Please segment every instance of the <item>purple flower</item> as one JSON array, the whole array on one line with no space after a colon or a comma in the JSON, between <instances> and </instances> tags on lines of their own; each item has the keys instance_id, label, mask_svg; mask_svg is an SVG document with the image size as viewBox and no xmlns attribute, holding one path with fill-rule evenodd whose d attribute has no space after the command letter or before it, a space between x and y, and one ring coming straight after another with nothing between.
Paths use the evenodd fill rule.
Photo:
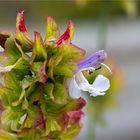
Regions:
<instances>
[{"instance_id":1,"label":"purple flower","mask_svg":"<svg viewBox=\"0 0 140 140\"><path fill-rule=\"evenodd\" d=\"M77 68L78 66L78 70L83 71L83 70L87 70L87 67L89 70L89 68L93 69L93 67L97 66L95 65L99 65L99 64L104 62L107 57L107 55L105 51L104 50L100 50L98 51L84 60L79 63L78 62Z\"/></svg>"},{"instance_id":2,"label":"purple flower","mask_svg":"<svg viewBox=\"0 0 140 140\"><path fill-rule=\"evenodd\" d=\"M82 94L83 91L86 91L90 93L90 97L91 96L105 95L105 91L107 91L109 89L110 85L109 79L104 76L99 74L96 78L94 82L91 85L83 74L82 71L83 71L87 70L92 71L96 69L94 67L100 64L104 66L111 72L111 71L108 66L103 63L107 57L107 54L103 51L105 50L100 50L84 60L79 63L78 63L77 67L78 67L77 71L75 73L74 77L68 80L69 89L69 93L72 99L73 98L80 98Z\"/></svg>"}]
</instances>

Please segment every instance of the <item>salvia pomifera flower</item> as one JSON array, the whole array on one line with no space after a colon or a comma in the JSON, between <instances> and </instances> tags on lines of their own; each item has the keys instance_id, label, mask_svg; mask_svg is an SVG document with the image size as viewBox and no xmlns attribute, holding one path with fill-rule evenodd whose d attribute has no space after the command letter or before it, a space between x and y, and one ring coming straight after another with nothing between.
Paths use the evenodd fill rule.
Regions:
<instances>
[{"instance_id":1,"label":"salvia pomifera flower","mask_svg":"<svg viewBox=\"0 0 140 140\"><path fill-rule=\"evenodd\" d=\"M85 50L78 47L72 44L72 40L75 26L71 20L65 32L61 36L58 26L52 17L47 17L46 31L45 38L42 38L40 33L36 31L34 33L34 39L31 38L24 23L24 11L22 11L17 14L16 25L16 32L0 32L0 46L4 49L0 54L0 79L1 77L0 88L1 106L2 110L0 124L0 139L9 140L29 140L33 139L38 140L47 140L54 139L71 140L79 133L81 126L81 118L84 114L82 110L86 103L86 102L83 98L82 92L86 91L90 93L91 96L104 95L106 90L109 88L109 80L102 75L98 75L93 83L90 84L83 73L83 71L95 71L97 66L105 65L104 62L107 56L103 50L97 52L88 58L84 59Z\"/></svg>"},{"instance_id":2,"label":"salvia pomifera flower","mask_svg":"<svg viewBox=\"0 0 140 140\"><path fill-rule=\"evenodd\" d=\"M94 71L96 66L101 65L105 66L110 72L111 74L111 71L108 66L107 66L103 63L107 57L107 54L102 50L99 51L82 61L77 64L77 71L75 73L74 77L68 80L69 89L69 93L72 98L80 98L82 94L82 91L87 91L91 94L89 95L92 96L105 95L105 91L109 89L110 85L109 79L108 79L102 75L98 75L95 80L92 84L89 84L88 80L85 77L82 72L86 70L90 72L90 71Z\"/></svg>"}]
</instances>

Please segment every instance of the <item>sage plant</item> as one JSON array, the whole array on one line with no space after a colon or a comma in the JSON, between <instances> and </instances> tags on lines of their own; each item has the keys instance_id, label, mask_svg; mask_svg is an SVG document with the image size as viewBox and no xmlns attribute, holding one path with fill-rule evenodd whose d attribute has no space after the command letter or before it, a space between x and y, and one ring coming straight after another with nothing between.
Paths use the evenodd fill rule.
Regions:
<instances>
[{"instance_id":1,"label":"sage plant","mask_svg":"<svg viewBox=\"0 0 140 140\"><path fill-rule=\"evenodd\" d=\"M24 21L24 11L20 11L17 15L16 24L16 32L0 32L0 44L3 49L0 53L0 90L1 104L0 139L5 140L47 140L54 139L71 140L78 134L82 126L80 120L84 114L82 110L86 103L82 96L88 92L89 92L91 96L104 95L106 90L110 87L109 80L101 74L97 76L93 84L89 83L84 74L83 71L90 71L94 72L98 66L102 65L108 55L102 50L97 52L88 58L85 59L85 50L72 44L72 40L74 32L74 25L72 21L70 21L66 30L61 36L56 23L52 17L47 17L46 31L45 38L42 38L40 33L35 31L34 34L34 39L32 39L27 31Z\"/></svg>"}]
</instances>

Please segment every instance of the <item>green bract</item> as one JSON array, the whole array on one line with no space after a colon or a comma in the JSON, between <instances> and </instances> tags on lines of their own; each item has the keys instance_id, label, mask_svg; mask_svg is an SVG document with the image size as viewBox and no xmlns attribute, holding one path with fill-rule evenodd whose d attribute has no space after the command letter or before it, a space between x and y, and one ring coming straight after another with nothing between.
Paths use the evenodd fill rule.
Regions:
<instances>
[{"instance_id":1,"label":"green bract","mask_svg":"<svg viewBox=\"0 0 140 140\"><path fill-rule=\"evenodd\" d=\"M1 80L0 85L0 95L2 103L1 108L3 108L1 116L0 140L39 140L62 139L69 140L73 139L75 135L77 135L80 129L80 119L83 114L81 110L85 104L85 100L81 98L77 99L71 99L69 96L66 84L66 79L72 77L76 68L77 62L83 58L85 52L71 43L74 31L74 25L71 20L64 34L60 36L59 30L54 20L50 17L47 18L46 35L44 41L41 36L40 33L36 32L34 34L34 40L31 39L28 33L24 23L24 12L22 11L17 14L16 31L15 33L8 32L10 33L2 32L0 34L0 44L4 51L0 53L0 76Z\"/></svg>"}]
</instances>

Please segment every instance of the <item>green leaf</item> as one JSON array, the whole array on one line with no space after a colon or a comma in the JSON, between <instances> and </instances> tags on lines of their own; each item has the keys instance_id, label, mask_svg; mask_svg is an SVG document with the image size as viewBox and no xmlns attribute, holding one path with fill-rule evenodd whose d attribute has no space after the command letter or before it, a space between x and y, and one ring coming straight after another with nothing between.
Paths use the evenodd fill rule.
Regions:
<instances>
[{"instance_id":1,"label":"green leaf","mask_svg":"<svg viewBox=\"0 0 140 140\"><path fill-rule=\"evenodd\" d=\"M16 135L11 133L9 133L1 129L0 130L0 140L17 140L16 137Z\"/></svg>"},{"instance_id":2,"label":"green leaf","mask_svg":"<svg viewBox=\"0 0 140 140\"><path fill-rule=\"evenodd\" d=\"M0 73L3 73L11 71L16 65L16 62L15 64L3 67L0 66Z\"/></svg>"},{"instance_id":3,"label":"green leaf","mask_svg":"<svg viewBox=\"0 0 140 140\"><path fill-rule=\"evenodd\" d=\"M3 104L5 107L11 105L13 101L17 100L19 97L19 93L17 93L10 89L1 85L0 86L0 96L2 100Z\"/></svg>"},{"instance_id":4,"label":"green leaf","mask_svg":"<svg viewBox=\"0 0 140 140\"><path fill-rule=\"evenodd\" d=\"M14 110L14 111L10 108L8 108L4 113L3 111L2 118L2 125L5 130L9 132L14 132L18 131L18 130L20 126L19 122L21 117L23 116L25 112L21 110L17 111Z\"/></svg>"},{"instance_id":5,"label":"green leaf","mask_svg":"<svg viewBox=\"0 0 140 140\"><path fill-rule=\"evenodd\" d=\"M28 61L22 58L19 58L13 65L1 66L0 67L0 73L8 72L12 70L13 69L18 69L23 70L23 69L27 71L29 70L29 65Z\"/></svg>"},{"instance_id":6,"label":"green leaf","mask_svg":"<svg viewBox=\"0 0 140 140\"><path fill-rule=\"evenodd\" d=\"M53 97L54 95L55 100L54 101L60 104L65 104L67 101L67 93L65 88L64 85L63 85L59 83L55 83L54 86Z\"/></svg>"},{"instance_id":7,"label":"green leaf","mask_svg":"<svg viewBox=\"0 0 140 140\"><path fill-rule=\"evenodd\" d=\"M44 89L45 95L44 95L46 100L50 99L54 100L53 92L54 86L54 84L52 83L47 82L44 86Z\"/></svg>"},{"instance_id":8,"label":"green leaf","mask_svg":"<svg viewBox=\"0 0 140 140\"><path fill-rule=\"evenodd\" d=\"M62 111L67 112L71 110L78 110L83 108L86 104L86 101L82 98L78 98L80 99L69 99L67 104L62 108Z\"/></svg>"},{"instance_id":9,"label":"green leaf","mask_svg":"<svg viewBox=\"0 0 140 140\"><path fill-rule=\"evenodd\" d=\"M14 69L18 69L22 71L22 70L29 71L29 61L24 59L22 58L23 57L19 58L17 62L16 61Z\"/></svg>"},{"instance_id":10,"label":"green leaf","mask_svg":"<svg viewBox=\"0 0 140 140\"><path fill-rule=\"evenodd\" d=\"M27 108L26 112L27 110L27 115L25 120L22 126L20 127L23 128L33 128L35 122L35 118L36 119L39 114L40 116L40 107L38 106L31 105Z\"/></svg>"},{"instance_id":11,"label":"green leaf","mask_svg":"<svg viewBox=\"0 0 140 140\"><path fill-rule=\"evenodd\" d=\"M22 127L23 128L32 128L34 124L35 116L36 116L34 108L33 110L29 109L27 111L28 113L27 117ZM30 106L30 108L31 108L31 107Z\"/></svg>"},{"instance_id":12,"label":"green leaf","mask_svg":"<svg viewBox=\"0 0 140 140\"><path fill-rule=\"evenodd\" d=\"M9 100L8 97L10 96L7 96L7 93L11 93L9 92L10 90L5 87L4 86L0 84L0 96L2 100L3 106L8 106L9 104Z\"/></svg>"},{"instance_id":13,"label":"green leaf","mask_svg":"<svg viewBox=\"0 0 140 140\"><path fill-rule=\"evenodd\" d=\"M53 58L51 58L48 63L48 67L47 74L49 78L53 79L53 72L55 64L55 62Z\"/></svg>"},{"instance_id":14,"label":"green leaf","mask_svg":"<svg viewBox=\"0 0 140 140\"><path fill-rule=\"evenodd\" d=\"M33 52L31 60L32 59L31 61L33 62L35 58L35 61L43 61L47 60L47 56L46 47L45 49L43 41L40 34L41 33L35 32L35 39L33 51Z\"/></svg>"},{"instance_id":15,"label":"green leaf","mask_svg":"<svg viewBox=\"0 0 140 140\"><path fill-rule=\"evenodd\" d=\"M61 129L60 125L59 125L55 119L56 118L54 118L50 116L46 116L46 130L45 134L47 135L51 132L56 131L60 131Z\"/></svg>"},{"instance_id":16,"label":"green leaf","mask_svg":"<svg viewBox=\"0 0 140 140\"><path fill-rule=\"evenodd\" d=\"M34 77L35 75L37 77L39 82L41 83L45 83L48 78L48 75L46 73L46 61L42 62L34 62L32 66L32 68L31 68L34 73Z\"/></svg>"},{"instance_id":17,"label":"green leaf","mask_svg":"<svg viewBox=\"0 0 140 140\"><path fill-rule=\"evenodd\" d=\"M35 79L32 77L28 75L28 76L25 77L20 83L23 90L27 89L30 85L31 86Z\"/></svg>"},{"instance_id":18,"label":"green leaf","mask_svg":"<svg viewBox=\"0 0 140 140\"><path fill-rule=\"evenodd\" d=\"M11 59L15 61L20 57L21 57L21 54L14 41L13 37L11 37L7 39L5 43L5 51L7 56L9 60Z\"/></svg>"},{"instance_id":19,"label":"green leaf","mask_svg":"<svg viewBox=\"0 0 140 140\"><path fill-rule=\"evenodd\" d=\"M34 86L37 80L39 80L35 77L32 77L28 76L24 78L20 83L21 87L22 87L22 91L21 92L18 100L12 103L13 106L16 106L20 104L21 102L22 104L22 106L24 109L28 107L28 102L26 98L27 96L28 98L29 94L36 88Z\"/></svg>"},{"instance_id":20,"label":"green leaf","mask_svg":"<svg viewBox=\"0 0 140 140\"><path fill-rule=\"evenodd\" d=\"M54 67L58 65L60 65L58 64L62 61L63 57L63 51L62 53L63 50L62 49L58 49L58 52L55 52L53 56L49 59L48 64L48 72L47 70L48 77L50 77L51 79L55 78L53 77L54 73Z\"/></svg>"},{"instance_id":21,"label":"green leaf","mask_svg":"<svg viewBox=\"0 0 140 140\"><path fill-rule=\"evenodd\" d=\"M66 111L63 112L63 107L67 104L60 104L53 101L53 102L48 100L46 104L47 108L46 107L46 112L49 112L53 114L56 113L54 114L59 116L60 115L63 115L61 114L65 112Z\"/></svg>"},{"instance_id":22,"label":"green leaf","mask_svg":"<svg viewBox=\"0 0 140 140\"><path fill-rule=\"evenodd\" d=\"M58 66L54 68L54 75L58 75L68 77L72 77L73 75L72 69L71 71L68 67L62 66Z\"/></svg>"},{"instance_id":23,"label":"green leaf","mask_svg":"<svg viewBox=\"0 0 140 140\"><path fill-rule=\"evenodd\" d=\"M55 64L54 63L55 66L59 65L59 64L63 59L63 47L58 48L57 50L51 58L54 60Z\"/></svg>"},{"instance_id":24,"label":"green leaf","mask_svg":"<svg viewBox=\"0 0 140 140\"><path fill-rule=\"evenodd\" d=\"M20 92L19 93L21 92L20 82L17 77L17 73L15 71L11 71L7 73L6 73L4 77L4 81L6 86L16 92Z\"/></svg>"},{"instance_id":25,"label":"green leaf","mask_svg":"<svg viewBox=\"0 0 140 140\"><path fill-rule=\"evenodd\" d=\"M29 60L28 55L26 55L22 49L21 43L20 45L19 42L14 38L16 37L13 37L15 44L20 52L22 56L22 58L27 59L28 61L28 58Z\"/></svg>"},{"instance_id":26,"label":"green leaf","mask_svg":"<svg viewBox=\"0 0 140 140\"><path fill-rule=\"evenodd\" d=\"M37 136L36 131L35 131L32 129L26 129L28 128L24 129L20 132L18 134L17 140L32 140L34 137L35 139L34 140L39 140L39 138Z\"/></svg>"},{"instance_id":27,"label":"green leaf","mask_svg":"<svg viewBox=\"0 0 140 140\"><path fill-rule=\"evenodd\" d=\"M23 110L28 109L29 104L27 99L26 98L25 96L22 102L22 109L25 109Z\"/></svg>"},{"instance_id":28,"label":"green leaf","mask_svg":"<svg viewBox=\"0 0 140 140\"><path fill-rule=\"evenodd\" d=\"M23 128L31 128L33 126L34 120L31 116L28 115L22 127Z\"/></svg>"},{"instance_id":29,"label":"green leaf","mask_svg":"<svg viewBox=\"0 0 140 140\"><path fill-rule=\"evenodd\" d=\"M76 46L72 44L64 44L64 59L68 61L68 60L73 62L77 62L82 59L83 59L85 54L85 50Z\"/></svg>"},{"instance_id":30,"label":"green leaf","mask_svg":"<svg viewBox=\"0 0 140 140\"><path fill-rule=\"evenodd\" d=\"M37 74L39 72L40 66L40 65L44 64L41 62L35 62L33 63L31 68L34 73Z\"/></svg>"},{"instance_id":31,"label":"green leaf","mask_svg":"<svg viewBox=\"0 0 140 140\"><path fill-rule=\"evenodd\" d=\"M20 84L20 80L26 75L23 75L27 73L29 68L28 67L28 63L21 58L21 59L18 60L14 66L15 70L11 70L10 72L4 74L4 82L7 88L8 88L12 90L16 93L21 93L21 89L22 91Z\"/></svg>"},{"instance_id":32,"label":"green leaf","mask_svg":"<svg viewBox=\"0 0 140 140\"><path fill-rule=\"evenodd\" d=\"M47 41L54 38L57 39L59 36L60 35L58 27L56 23L52 17L47 17L47 23L46 30L46 34L45 41Z\"/></svg>"},{"instance_id":33,"label":"green leaf","mask_svg":"<svg viewBox=\"0 0 140 140\"><path fill-rule=\"evenodd\" d=\"M20 93L19 99L13 102L12 101L12 106L16 106L20 104L21 103L23 98L24 98L26 93L25 90L22 90L21 95Z\"/></svg>"},{"instance_id":34,"label":"green leaf","mask_svg":"<svg viewBox=\"0 0 140 140\"><path fill-rule=\"evenodd\" d=\"M70 53L71 51L70 55L71 53L70 58L71 59L75 61L78 61L82 59L83 59L83 58L85 54L85 50L74 45L70 45L72 46L68 46L70 47Z\"/></svg>"},{"instance_id":35,"label":"green leaf","mask_svg":"<svg viewBox=\"0 0 140 140\"><path fill-rule=\"evenodd\" d=\"M62 140L71 140L75 138L80 131L81 127L80 128L80 124L76 124L74 125L73 125L67 129L67 133L65 133L60 136Z\"/></svg>"}]
</instances>

